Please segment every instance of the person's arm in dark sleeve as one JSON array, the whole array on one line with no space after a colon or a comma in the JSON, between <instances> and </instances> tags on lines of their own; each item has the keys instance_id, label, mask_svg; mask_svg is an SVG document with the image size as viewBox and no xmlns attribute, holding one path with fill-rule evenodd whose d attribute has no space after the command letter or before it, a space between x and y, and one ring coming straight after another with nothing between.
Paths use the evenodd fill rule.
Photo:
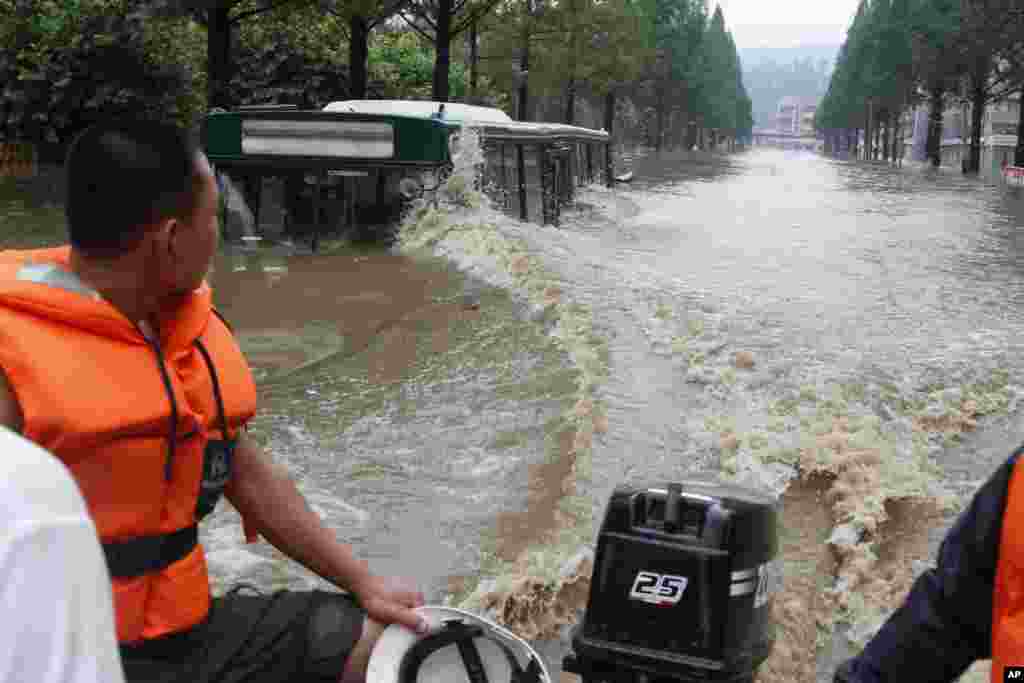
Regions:
<instances>
[{"instance_id":1,"label":"person's arm in dark sleeve","mask_svg":"<svg viewBox=\"0 0 1024 683\"><path fill-rule=\"evenodd\" d=\"M993 592L1003 515L1013 466L1022 451L1018 449L983 485L949 531L940 546L936 567L926 571L917 578L906 598L859 655L843 663L836 671L833 683L878 683L905 680L938 682L955 681L975 660L990 658Z\"/></svg>"}]
</instances>

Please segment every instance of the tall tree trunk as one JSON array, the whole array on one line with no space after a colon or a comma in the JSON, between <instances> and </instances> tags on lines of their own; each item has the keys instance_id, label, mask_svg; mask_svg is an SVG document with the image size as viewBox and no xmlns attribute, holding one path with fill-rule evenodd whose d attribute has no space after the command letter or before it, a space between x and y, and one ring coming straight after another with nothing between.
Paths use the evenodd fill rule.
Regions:
<instances>
[{"instance_id":1,"label":"tall tree trunk","mask_svg":"<svg viewBox=\"0 0 1024 683\"><path fill-rule=\"evenodd\" d=\"M569 23L569 37L567 73L566 96L564 115L564 124L574 125L575 121L576 94L577 82L577 38L578 30L574 23ZM570 17L577 16L576 0L569 0L568 7Z\"/></svg>"},{"instance_id":2,"label":"tall tree trunk","mask_svg":"<svg viewBox=\"0 0 1024 683\"><path fill-rule=\"evenodd\" d=\"M867 105L865 116L864 139L864 148L863 159L869 161L872 159L872 104L869 98Z\"/></svg>"},{"instance_id":3,"label":"tall tree trunk","mask_svg":"<svg viewBox=\"0 0 1024 683\"><path fill-rule=\"evenodd\" d=\"M564 116L564 122L569 125L574 125L575 121L576 80L571 74L566 85L566 102Z\"/></svg>"},{"instance_id":4,"label":"tall tree trunk","mask_svg":"<svg viewBox=\"0 0 1024 683\"><path fill-rule=\"evenodd\" d=\"M936 86L931 90L928 126L928 133L926 145L926 157L934 168L938 168L941 164L941 145L943 122L943 98L944 92L942 86Z\"/></svg>"},{"instance_id":5,"label":"tall tree trunk","mask_svg":"<svg viewBox=\"0 0 1024 683\"><path fill-rule=\"evenodd\" d=\"M7 122L12 106L10 98L4 97L0 103L0 141L9 141L14 137L10 133L10 127Z\"/></svg>"},{"instance_id":6,"label":"tall tree trunk","mask_svg":"<svg viewBox=\"0 0 1024 683\"><path fill-rule=\"evenodd\" d=\"M610 86L609 87L605 97L604 128L609 135L609 141L606 147L605 163L606 175L606 185L611 188L614 184L613 171L612 149L614 137L613 132L615 113L615 95L614 88Z\"/></svg>"},{"instance_id":7,"label":"tall tree trunk","mask_svg":"<svg viewBox=\"0 0 1024 683\"><path fill-rule=\"evenodd\" d=\"M231 29L229 8L216 5L207 11L208 90L207 95L207 108L220 107L227 109L232 106L228 89L231 73Z\"/></svg>"},{"instance_id":8,"label":"tall tree trunk","mask_svg":"<svg viewBox=\"0 0 1024 683\"><path fill-rule=\"evenodd\" d=\"M441 102L447 102L449 97L450 49L453 0L438 0L436 20L436 34L435 49L436 55L433 75L432 92L432 99Z\"/></svg>"},{"instance_id":9,"label":"tall tree trunk","mask_svg":"<svg viewBox=\"0 0 1024 683\"><path fill-rule=\"evenodd\" d=\"M659 88L656 110L656 127L655 150L661 150L663 145L663 141L665 121L665 107L666 109L665 87Z\"/></svg>"},{"instance_id":10,"label":"tall tree trunk","mask_svg":"<svg viewBox=\"0 0 1024 683\"><path fill-rule=\"evenodd\" d=\"M366 17L354 15L350 18L349 25L350 36L349 47L349 82L350 99L362 99L366 98L369 27Z\"/></svg>"},{"instance_id":11,"label":"tall tree trunk","mask_svg":"<svg viewBox=\"0 0 1024 683\"><path fill-rule=\"evenodd\" d=\"M877 161L880 159L881 145L881 134L882 120L876 111L876 121L874 122L873 143L873 161Z\"/></svg>"},{"instance_id":12,"label":"tall tree trunk","mask_svg":"<svg viewBox=\"0 0 1024 683\"><path fill-rule=\"evenodd\" d=\"M885 118L882 123L883 127L882 132L882 160L888 163L890 160L891 147L890 143L890 139L892 131L891 124L891 118Z\"/></svg>"},{"instance_id":13,"label":"tall tree trunk","mask_svg":"<svg viewBox=\"0 0 1024 683\"><path fill-rule=\"evenodd\" d=\"M986 101L985 80L988 74L986 69L980 78L978 72L983 67L979 67L971 79L972 83L971 98L971 133L970 154L967 168L967 172L976 174L980 172L981 160L981 139L983 118Z\"/></svg>"},{"instance_id":14,"label":"tall tree trunk","mask_svg":"<svg viewBox=\"0 0 1024 683\"><path fill-rule=\"evenodd\" d=\"M900 109L899 108L892 114L891 121L891 126L893 131L891 157L893 165L897 165L902 154L902 138Z\"/></svg>"},{"instance_id":15,"label":"tall tree trunk","mask_svg":"<svg viewBox=\"0 0 1024 683\"><path fill-rule=\"evenodd\" d=\"M471 103L477 104L478 83L479 47L477 22L475 19L470 25L468 34L469 48L469 97Z\"/></svg>"},{"instance_id":16,"label":"tall tree trunk","mask_svg":"<svg viewBox=\"0 0 1024 683\"><path fill-rule=\"evenodd\" d=\"M1022 92L1018 102L1019 116L1017 130L1017 142L1014 155L1014 165L1020 167L1024 167L1024 92Z\"/></svg>"},{"instance_id":17,"label":"tall tree trunk","mask_svg":"<svg viewBox=\"0 0 1024 683\"><path fill-rule=\"evenodd\" d=\"M528 31L524 30L522 41L520 60L520 81L518 91L518 109L517 120L521 121L525 121L529 120L528 98L529 45L529 41L530 37Z\"/></svg>"}]
</instances>

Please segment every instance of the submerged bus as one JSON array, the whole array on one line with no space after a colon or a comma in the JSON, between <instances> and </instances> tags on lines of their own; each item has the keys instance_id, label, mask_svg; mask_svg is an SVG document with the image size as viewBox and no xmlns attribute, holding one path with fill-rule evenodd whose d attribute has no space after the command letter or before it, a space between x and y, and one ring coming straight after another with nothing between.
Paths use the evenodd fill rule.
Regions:
<instances>
[{"instance_id":1,"label":"submerged bus","mask_svg":"<svg viewBox=\"0 0 1024 683\"><path fill-rule=\"evenodd\" d=\"M577 186L610 174L610 139L606 131L559 124L515 122L498 108L426 101L352 100L331 103L322 110L302 110L290 105L268 105L210 112L203 125L204 150L222 182L238 191L233 193L251 216L251 225L226 225L227 239L309 239L315 248L319 236L385 234L400 221L404 206L421 195L435 193L452 169L452 158L462 127L478 130L484 154L476 182L503 208L525 219L557 224L561 206Z\"/></svg>"}]
</instances>

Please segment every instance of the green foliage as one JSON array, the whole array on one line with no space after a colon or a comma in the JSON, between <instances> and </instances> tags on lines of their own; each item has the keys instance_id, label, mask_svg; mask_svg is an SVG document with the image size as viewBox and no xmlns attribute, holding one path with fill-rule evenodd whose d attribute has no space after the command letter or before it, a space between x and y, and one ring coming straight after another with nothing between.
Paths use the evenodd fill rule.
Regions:
<instances>
[{"instance_id":1,"label":"green foliage","mask_svg":"<svg viewBox=\"0 0 1024 683\"><path fill-rule=\"evenodd\" d=\"M226 11L231 26L229 78L216 90L234 104L291 103L314 108L348 95L348 21L352 12L366 17L369 26L389 16L398 7L390 0L289 0L13 0L0 0L0 79L5 93L0 108L0 139L19 139L62 144L89 123L124 111L174 119L186 126L195 125L206 111L209 80L208 28L214 9ZM526 35L531 45L530 89L535 96L561 97L571 79L577 91L594 101L610 89L650 102L660 97L666 111L712 120L733 131L750 127L751 112L733 43L721 23L709 22L706 0L533 0L531 10L522 0L507 0L478 20L482 48L478 94L500 105L514 90L518 51ZM413 30L397 31L394 24L369 36L370 96L430 98L436 49ZM462 39L451 43L450 95L458 100L468 93L468 68ZM453 31L464 31L469 13L456 16ZM492 6L481 0L471 6L481 11Z\"/></svg>"},{"instance_id":2,"label":"green foliage","mask_svg":"<svg viewBox=\"0 0 1024 683\"><path fill-rule=\"evenodd\" d=\"M648 63L645 76L652 96L649 100L657 121L654 143L661 146L666 130L666 120L676 110L687 120L706 112L708 100L723 89L732 90L733 79L722 81L707 73L707 47L708 9L706 0L654 0L654 54Z\"/></svg>"},{"instance_id":3,"label":"green foliage","mask_svg":"<svg viewBox=\"0 0 1024 683\"><path fill-rule=\"evenodd\" d=\"M613 87L618 95L625 95L659 119L663 127L704 116L707 99L728 91L721 106L730 108L728 134L734 134L737 127L749 129L752 125L751 104L743 86L738 57L730 36L723 38L728 66L715 75L708 75L703 46L709 27L707 0L562 0L556 3L535 2L532 13L525 1L502 2L490 18L483 64L495 87L509 91L517 87L518 60L525 40L530 45L528 86L532 97L543 95L560 99L570 85L596 99Z\"/></svg>"},{"instance_id":4,"label":"green foliage","mask_svg":"<svg viewBox=\"0 0 1024 683\"><path fill-rule=\"evenodd\" d=\"M724 17L720 5L716 10L702 40L701 61L703 77L708 85L702 89L701 112L706 126L733 135L749 131L753 126L752 104L743 84L742 72L736 47L730 33L726 30Z\"/></svg>"},{"instance_id":5,"label":"green foliage","mask_svg":"<svg viewBox=\"0 0 1024 683\"><path fill-rule=\"evenodd\" d=\"M816 125L821 129L861 128L870 107L872 116L892 116L917 101L922 93L939 93L959 90L959 81L968 73L985 82L998 75L1000 81L1010 87L1015 77L1017 88L1024 76L1019 67L1015 75L993 70L1009 62L1024 46L1019 3L1008 0L862 0L842 48L825 97L817 112ZM983 76L977 73L979 63L988 71Z\"/></svg>"},{"instance_id":6,"label":"green foliage","mask_svg":"<svg viewBox=\"0 0 1024 683\"><path fill-rule=\"evenodd\" d=\"M142 49L148 60L156 64L169 65L178 69L182 76L181 87L169 95L174 99L173 116L181 125L188 127L198 124L206 110L207 77L205 60L206 38L205 30L190 17L173 18L153 18L145 23L141 37Z\"/></svg>"},{"instance_id":7,"label":"green foliage","mask_svg":"<svg viewBox=\"0 0 1024 683\"><path fill-rule=\"evenodd\" d=\"M552 9L539 30L551 30L551 40L541 42L546 48L544 53L546 62L553 66L552 74L558 76L553 84L558 89L570 75L576 82L586 83L593 92L601 93L614 83L631 80L637 77L649 52L644 43L645 19L642 6L629 0L607 0L603 2L592 0L566 0Z\"/></svg>"},{"instance_id":8,"label":"green foliage","mask_svg":"<svg viewBox=\"0 0 1024 683\"><path fill-rule=\"evenodd\" d=\"M432 81L435 62L435 53L433 47L426 44L422 38L411 32L382 34L370 47L370 70L372 77L382 82L383 96L416 99L431 99ZM451 96L458 98L465 97L468 79L464 64L453 60L449 72Z\"/></svg>"},{"instance_id":9,"label":"green foliage","mask_svg":"<svg viewBox=\"0 0 1024 683\"><path fill-rule=\"evenodd\" d=\"M0 117L0 135L5 139L20 139L61 144L86 125L103 117L123 113L189 119L197 105L186 94L191 76L181 65L163 62L154 56L147 27L134 12L142 0L80 0L59 3L48 0L21 0L0 5L0 79L5 85Z\"/></svg>"},{"instance_id":10,"label":"green foliage","mask_svg":"<svg viewBox=\"0 0 1024 683\"><path fill-rule=\"evenodd\" d=\"M468 31L471 26L476 26L492 12L500 0L410 0L402 5L401 13L403 18L414 31L433 45L435 55L434 70L432 76L432 99L446 101L453 95L453 87L451 81L451 48L454 40Z\"/></svg>"},{"instance_id":11,"label":"green foliage","mask_svg":"<svg viewBox=\"0 0 1024 683\"><path fill-rule=\"evenodd\" d=\"M263 103L292 103L304 108L321 108L332 100L343 99L347 96L347 53L342 39L344 28L342 19L334 15L321 13L311 4L294 7L285 6L257 16L240 24L234 52L235 71L229 85L231 100L242 104Z\"/></svg>"},{"instance_id":12,"label":"green foliage","mask_svg":"<svg viewBox=\"0 0 1024 683\"><path fill-rule=\"evenodd\" d=\"M342 17L334 14L321 12L315 4L303 3L284 5L238 24L238 41L251 49L299 52L307 62L317 64L334 64L344 68L347 57L345 38L347 28Z\"/></svg>"}]
</instances>

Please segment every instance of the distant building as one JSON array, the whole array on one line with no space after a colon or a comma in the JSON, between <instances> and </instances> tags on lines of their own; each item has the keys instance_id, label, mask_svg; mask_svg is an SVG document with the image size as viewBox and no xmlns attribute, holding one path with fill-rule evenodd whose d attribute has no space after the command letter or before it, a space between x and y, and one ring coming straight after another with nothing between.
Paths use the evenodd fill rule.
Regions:
<instances>
[{"instance_id":1,"label":"distant building","mask_svg":"<svg viewBox=\"0 0 1024 683\"><path fill-rule=\"evenodd\" d=\"M780 99L775 119L775 129L780 132L796 135L813 136L815 132L814 123L814 116L819 103L819 98L788 96Z\"/></svg>"}]
</instances>

